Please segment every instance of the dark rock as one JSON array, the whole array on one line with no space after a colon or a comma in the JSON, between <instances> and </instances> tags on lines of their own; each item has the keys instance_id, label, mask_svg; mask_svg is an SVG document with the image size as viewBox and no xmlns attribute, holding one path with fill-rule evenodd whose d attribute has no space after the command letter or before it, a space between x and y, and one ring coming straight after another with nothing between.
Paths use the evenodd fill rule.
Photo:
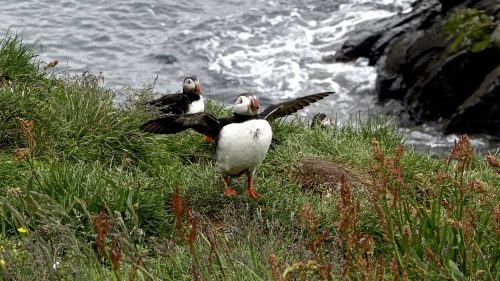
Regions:
<instances>
[{"instance_id":1,"label":"dark rock","mask_svg":"<svg viewBox=\"0 0 500 281\"><path fill-rule=\"evenodd\" d=\"M467 99L477 88L488 73L500 63L500 49L492 43L485 49L474 49L475 42L470 41L465 37L462 51L454 54L450 46L456 41L454 37L444 32L446 21L437 21L432 27L425 31L409 33L397 42L391 44L387 51L387 55L382 57L379 62L377 84L377 91L380 102L390 98L403 100L406 108L412 119L418 123L450 117L461 103ZM460 30L467 35L472 32ZM491 42L496 40L493 33Z\"/></svg>"},{"instance_id":2,"label":"dark rock","mask_svg":"<svg viewBox=\"0 0 500 281\"><path fill-rule=\"evenodd\" d=\"M331 63L335 62L335 55L331 54L326 55L322 56L322 61L326 63Z\"/></svg>"},{"instance_id":3,"label":"dark rock","mask_svg":"<svg viewBox=\"0 0 500 281\"><path fill-rule=\"evenodd\" d=\"M463 0L439 0L439 3L440 1L442 7L442 11L445 12L449 10L454 7L464 3L465 2L467 2Z\"/></svg>"},{"instance_id":4,"label":"dark rock","mask_svg":"<svg viewBox=\"0 0 500 281\"><path fill-rule=\"evenodd\" d=\"M173 64L177 62L177 58L173 55L167 54L164 54L160 55L155 55L154 58L159 61L165 64Z\"/></svg>"},{"instance_id":5,"label":"dark rock","mask_svg":"<svg viewBox=\"0 0 500 281\"><path fill-rule=\"evenodd\" d=\"M418 4L411 12L404 16L392 26L390 29L383 33L381 37L374 43L370 54L368 57L370 60L369 65L375 65L380 57L386 52L387 47L393 43L401 40L406 35L422 29L426 29L434 23L434 19L439 15L440 8L438 3L434 0L418 2Z\"/></svg>"},{"instance_id":6,"label":"dark rock","mask_svg":"<svg viewBox=\"0 0 500 281\"><path fill-rule=\"evenodd\" d=\"M360 57L369 57L372 47L378 39L382 36L382 32L376 32L374 27L372 30L363 30L361 27L361 30L350 34L348 39L341 48L339 52L335 56L337 61L344 62L354 60ZM366 26L374 25L375 26L380 26L381 21L369 21Z\"/></svg>"},{"instance_id":7,"label":"dark rock","mask_svg":"<svg viewBox=\"0 0 500 281\"><path fill-rule=\"evenodd\" d=\"M445 129L445 133L486 133L500 137L500 65L488 74L477 90L464 102L459 106L457 112L452 116Z\"/></svg>"},{"instance_id":8,"label":"dark rock","mask_svg":"<svg viewBox=\"0 0 500 281\"><path fill-rule=\"evenodd\" d=\"M500 49L491 47L481 52L475 53L470 51L464 50L443 60L432 63L432 61L427 61L427 65L423 71L417 72L419 77L406 96L404 101L407 108L412 116L418 123L437 119L441 117L448 117L452 115L458 106L470 96L483 80L485 76L495 67L500 64Z\"/></svg>"},{"instance_id":9,"label":"dark rock","mask_svg":"<svg viewBox=\"0 0 500 281\"><path fill-rule=\"evenodd\" d=\"M405 109L401 102L393 99L390 99L382 104L380 109L380 113L384 115L397 115L403 112Z\"/></svg>"},{"instance_id":10,"label":"dark rock","mask_svg":"<svg viewBox=\"0 0 500 281\"><path fill-rule=\"evenodd\" d=\"M447 132L488 132L495 135L500 135L499 118L498 77L490 73L500 65L500 0L416 0L410 13L385 19L367 22L361 28L362 32L356 31L335 56L336 60L353 60L360 56L367 57L370 65L376 65L378 74L376 85L377 96L381 102L393 99L403 103L404 111L397 104L387 103L384 108L397 108L398 116L404 116L403 123L437 122L441 124L452 117L446 128ZM325 59L332 60L331 56Z\"/></svg>"},{"instance_id":11,"label":"dark rock","mask_svg":"<svg viewBox=\"0 0 500 281\"><path fill-rule=\"evenodd\" d=\"M403 100L408 91L423 74L428 67L443 58L443 52L449 44L441 31L442 27L442 23L438 22L428 30L409 33L399 40L395 42L388 48L385 55L381 57L378 67L378 75L376 83L376 88L379 100L383 101L387 99L392 99Z\"/></svg>"},{"instance_id":12,"label":"dark rock","mask_svg":"<svg viewBox=\"0 0 500 281\"><path fill-rule=\"evenodd\" d=\"M383 19L368 21L357 27L356 31L349 34L349 38L336 55L336 61L350 61L360 57L365 57L369 58L369 64L373 66L384 53L386 48L393 42L409 32L425 28L432 24L435 17L439 15L440 7L438 0L419 0L414 3L413 9L410 13L404 14L399 14L395 16Z\"/></svg>"},{"instance_id":13,"label":"dark rock","mask_svg":"<svg viewBox=\"0 0 500 281\"><path fill-rule=\"evenodd\" d=\"M443 60L446 56L444 52L449 45L449 41L442 31L442 22L437 22L430 28L424 32L420 33L419 36L414 39L412 44L408 47L406 60L402 69L400 69L402 75L404 75L406 83L411 86L420 78L425 69L438 62Z\"/></svg>"},{"instance_id":14,"label":"dark rock","mask_svg":"<svg viewBox=\"0 0 500 281\"><path fill-rule=\"evenodd\" d=\"M380 102L388 99L393 99L402 100L407 91L406 84L403 80L403 69L406 63L408 54L408 50L417 39L421 37L421 32L416 32L409 36L404 37L399 41L394 43L389 49L387 54L380 59L377 79L376 82L376 88Z\"/></svg>"}]
</instances>

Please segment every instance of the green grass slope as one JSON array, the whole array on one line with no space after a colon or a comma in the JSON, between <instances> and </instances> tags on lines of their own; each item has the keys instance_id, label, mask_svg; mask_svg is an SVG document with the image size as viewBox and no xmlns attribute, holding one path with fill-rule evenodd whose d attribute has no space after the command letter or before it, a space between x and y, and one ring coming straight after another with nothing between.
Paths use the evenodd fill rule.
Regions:
<instances>
[{"instance_id":1,"label":"green grass slope","mask_svg":"<svg viewBox=\"0 0 500 281\"><path fill-rule=\"evenodd\" d=\"M128 91L128 102L120 106L113 104L113 93L102 87L101 77L88 73L73 77L51 74L17 36L8 34L0 43L0 278L7 280L389 280L398 279L421 280L500 280L500 177L495 167L495 156L490 157L490 164L473 153L467 138L461 138L449 157L441 159L415 153L402 145L404 140L389 123L382 120L354 120L352 124L328 129L311 129L300 122L274 122L272 130L281 143L273 148L257 172L255 185L262 198L254 201L243 194L245 179L234 179L233 184L242 193L233 199L222 196L222 182L214 161L214 144L203 144L201 135L191 132L168 136L158 136L141 133L138 129L141 123L155 115L143 108L140 103L154 94L148 88ZM302 165L304 159L322 159L326 168L315 174ZM219 116L230 113L219 104L208 102L207 111Z\"/></svg>"}]
</instances>

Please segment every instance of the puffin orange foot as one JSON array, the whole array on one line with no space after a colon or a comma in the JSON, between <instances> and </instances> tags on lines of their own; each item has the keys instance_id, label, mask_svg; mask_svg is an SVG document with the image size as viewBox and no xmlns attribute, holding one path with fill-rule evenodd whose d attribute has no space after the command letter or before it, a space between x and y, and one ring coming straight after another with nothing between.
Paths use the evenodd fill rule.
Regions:
<instances>
[{"instance_id":1,"label":"puffin orange foot","mask_svg":"<svg viewBox=\"0 0 500 281\"><path fill-rule=\"evenodd\" d=\"M226 187L224 190L224 193L222 193L226 196L228 196L232 197L237 195L237 191L230 187Z\"/></svg>"},{"instance_id":2,"label":"puffin orange foot","mask_svg":"<svg viewBox=\"0 0 500 281\"><path fill-rule=\"evenodd\" d=\"M258 199L260 196L260 194L259 194L252 189L247 189L246 192L249 196L255 199Z\"/></svg>"},{"instance_id":3,"label":"puffin orange foot","mask_svg":"<svg viewBox=\"0 0 500 281\"><path fill-rule=\"evenodd\" d=\"M206 135L204 135L203 141L206 143L211 143L215 141L215 139L210 136Z\"/></svg>"}]
</instances>

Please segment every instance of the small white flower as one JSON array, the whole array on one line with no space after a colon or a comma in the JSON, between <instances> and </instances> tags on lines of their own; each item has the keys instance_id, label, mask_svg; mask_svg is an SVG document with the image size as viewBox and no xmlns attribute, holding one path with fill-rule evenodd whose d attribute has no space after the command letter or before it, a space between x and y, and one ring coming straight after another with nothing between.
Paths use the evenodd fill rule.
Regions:
<instances>
[{"instance_id":1,"label":"small white flower","mask_svg":"<svg viewBox=\"0 0 500 281\"><path fill-rule=\"evenodd\" d=\"M59 261L55 261L53 264L53 268L54 270L58 268L60 266L60 262Z\"/></svg>"}]
</instances>

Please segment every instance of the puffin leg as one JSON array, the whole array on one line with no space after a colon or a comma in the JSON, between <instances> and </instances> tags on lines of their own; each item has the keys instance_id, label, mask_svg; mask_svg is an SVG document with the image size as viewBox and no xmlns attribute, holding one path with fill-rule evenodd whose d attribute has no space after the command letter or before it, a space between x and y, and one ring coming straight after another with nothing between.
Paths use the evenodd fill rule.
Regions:
<instances>
[{"instance_id":1,"label":"puffin leg","mask_svg":"<svg viewBox=\"0 0 500 281\"><path fill-rule=\"evenodd\" d=\"M208 135L204 135L203 140L205 143L211 143L215 141L215 138L212 137Z\"/></svg>"},{"instance_id":2,"label":"puffin leg","mask_svg":"<svg viewBox=\"0 0 500 281\"><path fill-rule=\"evenodd\" d=\"M255 173L255 170L252 171L247 173L247 186L246 193L251 197L255 199L259 198L260 196L253 188L253 177Z\"/></svg>"},{"instance_id":3,"label":"puffin leg","mask_svg":"<svg viewBox=\"0 0 500 281\"><path fill-rule=\"evenodd\" d=\"M236 190L235 190L229 186L229 178L227 174L223 175L224 187L224 193L222 193L226 196L236 196L237 194Z\"/></svg>"}]
</instances>

